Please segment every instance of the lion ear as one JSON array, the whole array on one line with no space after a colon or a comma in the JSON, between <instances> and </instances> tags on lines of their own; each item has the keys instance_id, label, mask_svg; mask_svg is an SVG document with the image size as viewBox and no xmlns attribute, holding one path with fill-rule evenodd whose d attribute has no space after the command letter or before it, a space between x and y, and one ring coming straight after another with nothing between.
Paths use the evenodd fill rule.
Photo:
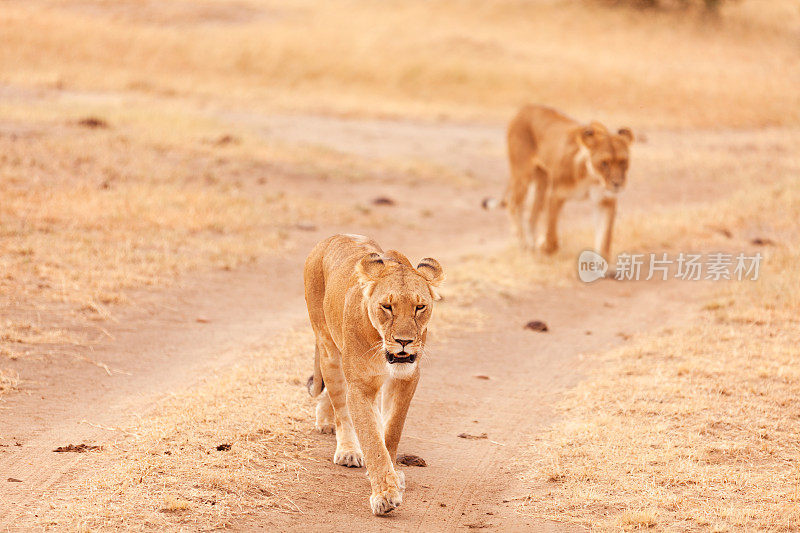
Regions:
<instances>
[{"instance_id":1,"label":"lion ear","mask_svg":"<svg viewBox=\"0 0 800 533\"><path fill-rule=\"evenodd\" d=\"M618 129L618 135L622 137L626 140L628 144L632 143L634 139L634 135L631 129L626 127L625 127Z\"/></svg>"},{"instance_id":2,"label":"lion ear","mask_svg":"<svg viewBox=\"0 0 800 533\"><path fill-rule=\"evenodd\" d=\"M376 253L370 253L359 261L356 267L356 271L358 279L365 297L369 297L373 292L375 284L380 276L385 266L384 262L380 254Z\"/></svg>"},{"instance_id":3,"label":"lion ear","mask_svg":"<svg viewBox=\"0 0 800 533\"><path fill-rule=\"evenodd\" d=\"M591 148L595 146L597 141L597 132L595 127L593 124L582 128L580 135L580 142L587 147Z\"/></svg>"},{"instance_id":4,"label":"lion ear","mask_svg":"<svg viewBox=\"0 0 800 533\"><path fill-rule=\"evenodd\" d=\"M423 258L417 267L417 270L420 274L428 283L431 294L434 300L439 300L442 298L435 289L440 283L444 281L445 277L443 270L438 261L432 258Z\"/></svg>"}]
</instances>

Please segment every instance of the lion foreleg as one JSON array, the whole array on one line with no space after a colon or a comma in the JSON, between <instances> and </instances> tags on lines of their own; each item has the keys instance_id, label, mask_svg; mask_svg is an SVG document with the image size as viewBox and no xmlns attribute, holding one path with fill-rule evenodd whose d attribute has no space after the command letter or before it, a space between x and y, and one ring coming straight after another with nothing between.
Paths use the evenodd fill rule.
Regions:
<instances>
[{"instance_id":1,"label":"lion foreleg","mask_svg":"<svg viewBox=\"0 0 800 533\"><path fill-rule=\"evenodd\" d=\"M410 404L416 389L419 379L418 371L408 380L390 380L384 385L382 414L385 422L384 431L384 442L390 457L394 464L400 483L401 488L405 490L405 476L403 472L397 469L396 463L399 443Z\"/></svg>"},{"instance_id":2,"label":"lion foreleg","mask_svg":"<svg viewBox=\"0 0 800 533\"><path fill-rule=\"evenodd\" d=\"M393 462L385 445L377 402L379 388L363 382L357 381L348 383L347 403L353 414L357 434L364 451L368 476L369 476L372 492L370 499L370 506L373 513L377 515L388 513L401 504L403 489L399 477L394 468Z\"/></svg>"},{"instance_id":3,"label":"lion foreleg","mask_svg":"<svg viewBox=\"0 0 800 533\"><path fill-rule=\"evenodd\" d=\"M397 451L408 410L419 380L419 373L406 380L389 380L384 387L384 409L383 416L385 421L384 438L386 447L392 460L396 459Z\"/></svg>"},{"instance_id":4,"label":"lion foreleg","mask_svg":"<svg viewBox=\"0 0 800 533\"><path fill-rule=\"evenodd\" d=\"M557 224L565 199L551 192L548 202L547 219L547 227L542 241L539 248L544 254L551 254L558 250L558 245Z\"/></svg>"},{"instance_id":5,"label":"lion foreleg","mask_svg":"<svg viewBox=\"0 0 800 533\"><path fill-rule=\"evenodd\" d=\"M534 249L536 243L538 224L542 214L547 196L547 174L541 167L537 167L534 173L534 178L530 186L533 194L533 199L528 217L528 228L526 240L527 245L530 249Z\"/></svg>"},{"instance_id":6,"label":"lion foreleg","mask_svg":"<svg viewBox=\"0 0 800 533\"><path fill-rule=\"evenodd\" d=\"M606 260L610 260L610 250L617 203L616 199L607 197L598 201L595 208L596 223L595 232L595 250L603 256Z\"/></svg>"}]
</instances>

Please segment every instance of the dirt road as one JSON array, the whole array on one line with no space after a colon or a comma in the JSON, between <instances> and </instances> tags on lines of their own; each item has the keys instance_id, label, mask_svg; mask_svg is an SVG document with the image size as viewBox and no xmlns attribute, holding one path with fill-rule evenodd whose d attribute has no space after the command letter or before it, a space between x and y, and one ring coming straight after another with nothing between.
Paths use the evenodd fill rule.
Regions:
<instances>
[{"instance_id":1,"label":"dirt road","mask_svg":"<svg viewBox=\"0 0 800 533\"><path fill-rule=\"evenodd\" d=\"M227 112L232 127L262 125L266 139L283 134L293 141L320 145L361 156L411 157L470 172L480 180L468 190L445 184L277 182L276 187L299 187L365 204L379 194L396 199L397 205L385 209L389 218L419 220L415 227L318 228L289 234L286 251L241 270L194 275L170 290L133 295L138 306L118 311L119 324L109 328L109 338L82 355L107 367L87 365L84 359L47 359L25 363L25 374L37 376L20 393L7 397L0 411L0 473L4 486L0 496L0 530L26 529L37 522L34 513L41 500L82 475L86 460L81 454L53 454L52 449L67 443L90 442L99 444L121 436L109 428L123 427L132 417L144 415L165 396L235 362L237 346L242 347L306 322L300 267L306 252L315 241L337 231L370 233L388 248L397 248L416 258L431 254L448 267L466 255L495 252L508 242L504 215L480 211L480 198L501 192L505 173L502 130L495 126L397 123L385 121L345 121L320 117L255 117ZM664 324L665 316L679 316L687 295L682 286L605 282L559 289L533 288L515 294L487 296L480 306L489 318L479 330L460 332L457 336L441 339L434 334L419 389L410 412L400 451L424 456L429 467L407 469L408 487L402 508L387 518L372 518L367 505L368 485L362 470L350 470L330 464L334 443L332 436L317 436L317 461L309 464L302 483L286 481L287 494L302 512L290 514L267 510L234 523L234 529L335 531L340 529L421 531L487 528L506 530L565 531L574 529L561 524L536 521L516 513L517 503L531 492L517 478L525 448L551 420L552 406L564 389L581 377L575 371L582 354L622 343L628 335ZM522 328L532 318L547 321L551 331L539 334ZM570 213L567 225L588 223L585 207ZM461 433L487 436L479 439L458 438ZM646 195L634 189L631 197L638 202ZM311 371L313 349L309 348L308 367ZM308 429L314 428L309 406Z\"/></svg>"}]
</instances>

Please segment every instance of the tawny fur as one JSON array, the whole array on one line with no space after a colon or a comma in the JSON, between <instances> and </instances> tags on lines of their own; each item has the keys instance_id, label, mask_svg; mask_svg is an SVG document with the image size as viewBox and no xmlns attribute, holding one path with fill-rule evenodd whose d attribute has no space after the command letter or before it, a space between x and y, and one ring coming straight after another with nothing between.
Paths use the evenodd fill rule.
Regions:
<instances>
[{"instance_id":1,"label":"tawny fur","mask_svg":"<svg viewBox=\"0 0 800 533\"><path fill-rule=\"evenodd\" d=\"M595 249L605 257L609 258L617 200L616 195L624 188L629 157L629 146L634 137L629 129L623 128L614 133L598 122L584 125L551 108L537 105L527 105L520 110L510 123L507 131L508 151L511 175L502 205L508 209L513 231L523 248L537 248L544 253L554 253L558 248L557 224L562 207L567 199L591 196L596 205L596 226ZM545 230L537 240L537 228L539 220L546 211ZM486 200L483 207L491 207L493 202ZM528 198L532 191L533 198L528 209Z\"/></svg>"},{"instance_id":2,"label":"tawny fur","mask_svg":"<svg viewBox=\"0 0 800 533\"><path fill-rule=\"evenodd\" d=\"M429 258L423 259L415 269L405 256L395 251L383 252L375 241L358 235L337 235L319 243L308 256L304 271L305 293L311 324L316 336L315 372L309 391L319 397L316 414L317 429L324 432L335 430L337 442L334 463L357 467L366 465L372 490L370 505L374 514L385 514L401 504L405 483L404 476L394 463L407 411L419 380L419 359L424 356L424 345L437 285L444 279L439 263ZM412 353L416 358L411 362L389 363L390 357L408 358Z\"/></svg>"}]
</instances>

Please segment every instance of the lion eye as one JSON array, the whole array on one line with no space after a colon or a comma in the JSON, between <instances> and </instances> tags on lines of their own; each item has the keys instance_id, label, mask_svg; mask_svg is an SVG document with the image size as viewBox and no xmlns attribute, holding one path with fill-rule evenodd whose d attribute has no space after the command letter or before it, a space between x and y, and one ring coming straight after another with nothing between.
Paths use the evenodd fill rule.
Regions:
<instances>
[{"instance_id":1,"label":"lion eye","mask_svg":"<svg viewBox=\"0 0 800 533\"><path fill-rule=\"evenodd\" d=\"M603 169L607 169L609 166L609 162L607 161L603 161L601 164L601 165Z\"/></svg>"},{"instance_id":2,"label":"lion eye","mask_svg":"<svg viewBox=\"0 0 800 533\"><path fill-rule=\"evenodd\" d=\"M392 311L392 307L391 304L381 304L381 307L385 310L390 312Z\"/></svg>"},{"instance_id":3,"label":"lion eye","mask_svg":"<svg viewBox=\"0 0 800 533\"><path fill-rule=\"evenodd\" d=\"M416 307L416 311L419 312L425 310L426 306L427 305L417 305Z\"/></svg>"}]
</instances>

